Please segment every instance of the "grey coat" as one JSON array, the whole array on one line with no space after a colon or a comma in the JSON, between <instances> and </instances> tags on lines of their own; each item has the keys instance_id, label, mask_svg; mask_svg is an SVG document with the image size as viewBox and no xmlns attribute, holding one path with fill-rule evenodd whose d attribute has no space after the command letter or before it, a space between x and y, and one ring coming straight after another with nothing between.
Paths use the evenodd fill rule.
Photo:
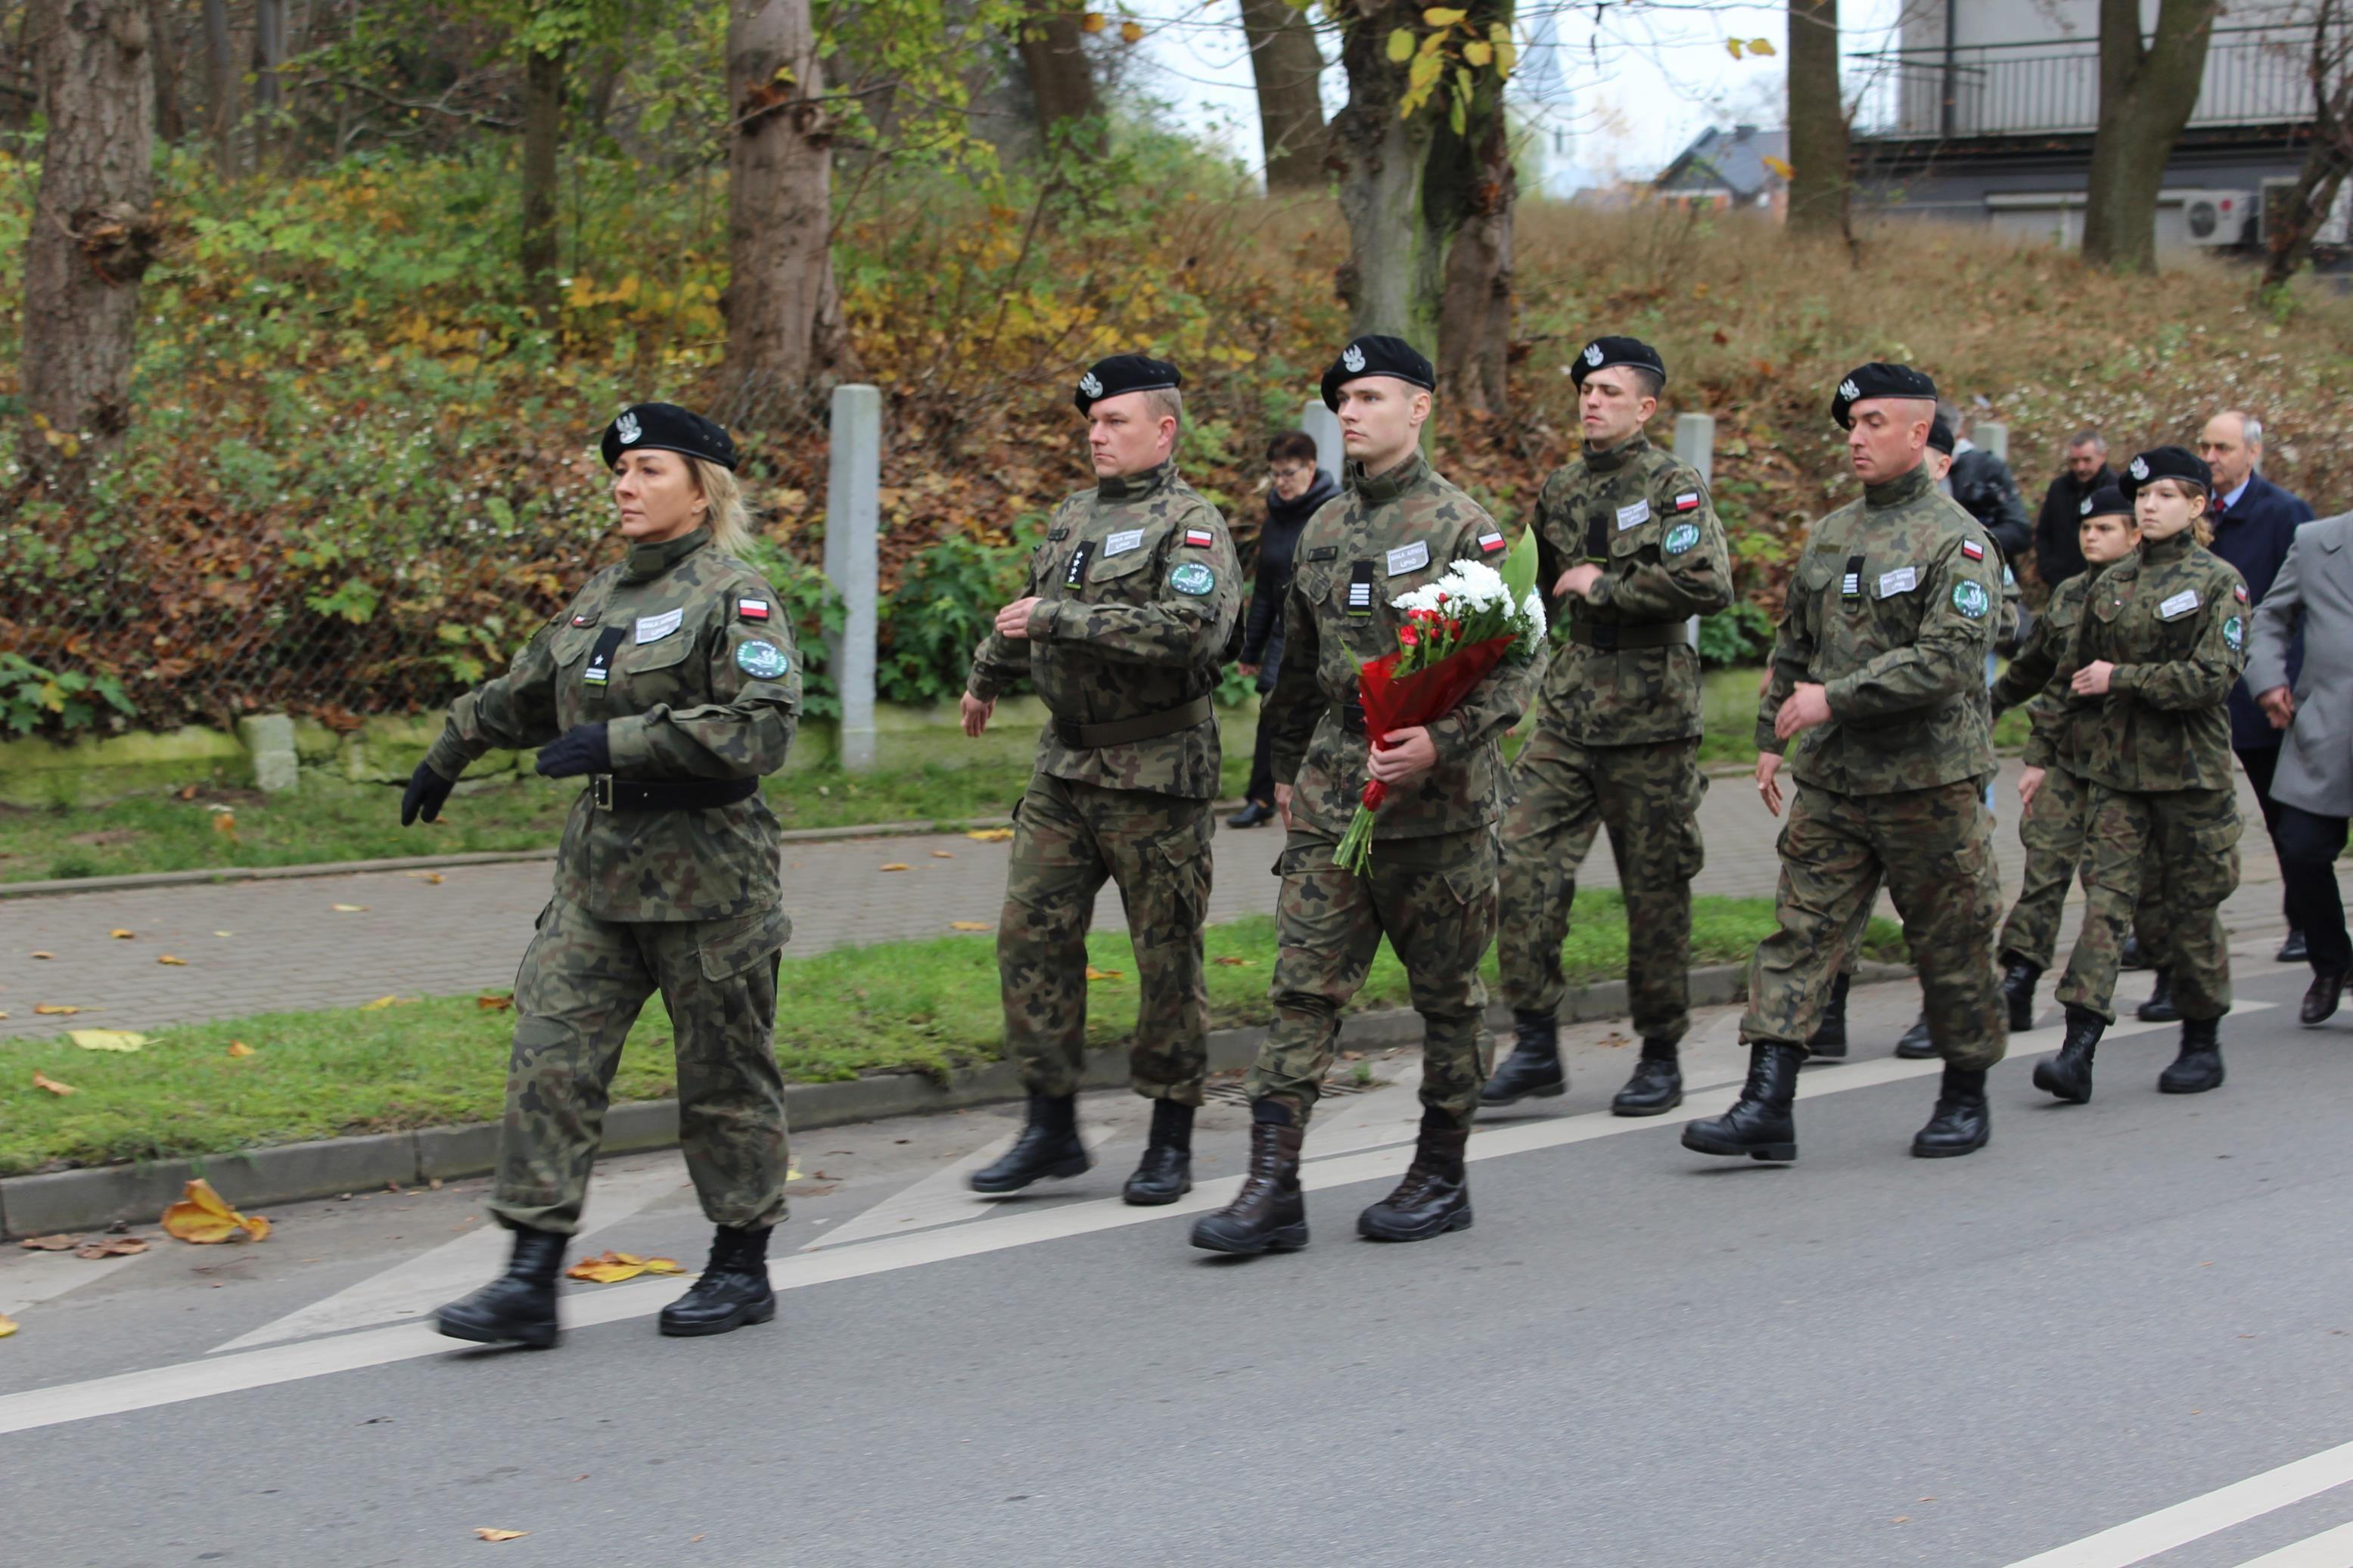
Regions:
<instances>
[{"instance_id":1,"label":"grey coat","mask_svg":"<svg viewBox=\"0 0 2353 1568\"><path fill-rule=\"evenodd\" d=\"M2353 817L2353 514L2348 512L2300 525L2278 574L2255 611L2243 688L2254 697L2288 682L2288 656L2299 627L2303 633L2304 662L2295 687L2295 715L2284 737L2272 791L2275 799L2321 816Z\"/></svg>"}]
</instances>

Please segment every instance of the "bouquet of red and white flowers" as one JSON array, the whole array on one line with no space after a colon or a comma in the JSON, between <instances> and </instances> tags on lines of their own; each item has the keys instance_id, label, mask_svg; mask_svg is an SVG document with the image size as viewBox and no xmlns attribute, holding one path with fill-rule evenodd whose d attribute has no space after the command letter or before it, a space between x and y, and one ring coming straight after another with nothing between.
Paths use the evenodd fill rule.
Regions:
<instances>
[{"instance_id":1,"label":"bouquet of red and white flowers","mask_svg":"<svg viewBox=\"0 0 2353 1568\"><path fill-rule=\"evenodd\" d=\"M1535 563L1534 530L1528 530L1506 559L1502 574L1479 561L1456 560L1441 578L1391 601L1406 616L1398 630L1398 650L1359 665L1359 697L1368 734L1377 748L1392 731L1425 725L1450 713L1506 658L1525 663L1544 643L1546 622L1540 595L1533 588ZM1364 788L1359 806L1335 855L1338 865L1361 876L1370 865L1375 816L1388 795L1388 785L1375 779Z\"/></svg>"}]
</instances>

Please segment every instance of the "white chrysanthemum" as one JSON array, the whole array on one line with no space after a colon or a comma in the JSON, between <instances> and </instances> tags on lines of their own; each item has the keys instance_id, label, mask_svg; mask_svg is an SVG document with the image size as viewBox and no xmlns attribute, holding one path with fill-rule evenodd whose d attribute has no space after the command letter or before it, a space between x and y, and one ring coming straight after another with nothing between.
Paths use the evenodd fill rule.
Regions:
<instances>
[{"instance_id":1,"label":"white chrysanthemum","mask_svg":"<svg viewBox=\"0 0 2353 1568\"><path fill-rule=\"evenodd\" d=\"M1523 602L1521 610L1534 629L1528 634L1533 639L1540 639L1546 635L1547 623L1540 594L1532 588Z\"/></svg>"},{"instance_id":2,"label":"white chrysanthemum","mask_svg":"<svg viewBox=\"0 0 2353 1568\"><path fill-rule=\"evenodd\" d=\"M1438 595L1446 588L1443 580L1422 586L1391 600L1393 607L1405 611L1426 610L1435 611L1438 607Z\"/></svg>"},{"instance_id":3,"label":"white chrysanthemum","mask_svg":"<svg viewBox=\"0 0 2353 1568\"><path fill-rule=\"evenodd\" d=\"M1481 562L1463 560L1455 562L1450 569L1449 575L1458 584L1460 595L1476 607L1483 609L1509 603L1508 588L1498 572Z\"/></svg>"}]
</instances>

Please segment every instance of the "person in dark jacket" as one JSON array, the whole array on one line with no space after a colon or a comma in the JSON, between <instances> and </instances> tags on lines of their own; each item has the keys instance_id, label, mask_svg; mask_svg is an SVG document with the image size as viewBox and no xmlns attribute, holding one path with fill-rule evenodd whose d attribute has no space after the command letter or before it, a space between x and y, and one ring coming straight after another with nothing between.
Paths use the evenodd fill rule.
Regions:
<instances>
[{"instance_id":1,"label":"person in dark jacket","mask_svg":"<svg viewBox=\"0 0 2353 1568\"><path fill-rule=\"evenodd\" d=\"M2314 509L2301 499L2263 479L2259 471L2264 440L2260 419L2241 411L2227 410L2211 416L2201 432L2197 450L2211 469L2217 502L2211 550L2240 572L2253 605L2260 605L2285 560L2299 525L2315 520ZM2231 745L2254 789L2268 833L2277 844L2278 822L2271 788L2283 739L2242 682L2233 687L2229 699ZM2306 963L2309 952L2292 909L2285 910L2289 934L2277 957L2283 963ZM2304 657L2301 634L2288 641L2285 675L2291 685L2300 675Z\"/></svg>"},{"instance_id":2,"label":"person in dark jacket","mask_svg":"<svg viewBox=\"0 0 2353 1568\"><path fill-rule=\"evenodd\" d=\"M2033 526L2012 473L2002 458L1974 444L1970 439L1975 418L1946 405L1939 410L1956 437L1947 479L1952 497L1983 527L2001 550L2006 563L2017 563L2034 546Z\"/></svg>"},{"instance_id":3,"label":"person in dark jacket","mask_svg":"<svg viewBox=\"0 0 2353 1568\"><path fill-rule=\"evenodd\" d=\"M1340 492L1337 479L1318 467L1314 438L1296 429L1276 435L1266 450L1270 472L1267 509L1238 668L1244 676L1254 678L1261 696L1273 689L1282 657L1282 606L1291 584L1296 542L1308 519ZM1244 807L1228 819L1229 827L1253 827L1275 816L1271 730L1260 727Z\"/></svg>"},{"instance_id":4,"label":"person in dark jacket","mask_svg":"<svg viewBox=\"0 0 2353 1568\"><path fill-rule=\"evenodd\" d=\"M2117 485L2117 476L2107 465L2107 441L2097 430L2086 428L2076 431L2066 445L2063 468L2046 491L2034 529L2034 553L2037 574L2046 590L2055 589L2061 583L2086 570L2078 538L2082 503L2098 490Z\"/></svg>"}]
</instances>

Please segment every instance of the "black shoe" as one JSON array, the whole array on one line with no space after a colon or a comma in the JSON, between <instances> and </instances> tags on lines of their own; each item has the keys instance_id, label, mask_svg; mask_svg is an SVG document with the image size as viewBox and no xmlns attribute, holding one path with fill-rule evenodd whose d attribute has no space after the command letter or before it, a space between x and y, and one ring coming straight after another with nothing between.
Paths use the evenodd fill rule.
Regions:
<instances>
[{"instance_id":1,"label":"black shoe","mask_svg":"<svg viewBox=\"0 0 2353 1568\"><path fill-rule=\"evenodd\" d=\"M1900 1038L1893 1052L1897 1058L1917 1060L1932 1059L1939 1055L1923 1014Z\"/></svg>"},{"instance_id":2,"label":"black shoe","mask_svg":"<svg viewBox=\"0 0 2353 1568\"><path fill-rule=\"evenodd\" d=\"M1683 1092L1676 1044L1671 1041L1645 1039L1641 1058L1629 1081L1615 1097L1610 1107L1614 1114L1626 1117L1644 1117L1663 1114L1683 1103Z\"/></svg>"},{"instance_id":3,"label":"black shoe","mask_svg":"<svg viewBox=\"0 0 2353 1568\"><path fill-rule=\"evenodd\" d=\"M2174 1001L2172 984L2172 966L2166 965L2157 968L2155 984L2150 997L2139 1005L2136 1015L2142 1022L2170 1022L2179 1020L2180 1016Z\"/></svg>"},{"instance_id":4,"label":"black shoe","mask_svg":"<svg viewBox=\"0 0 2353 1568\"><path fill-rule=\"evenodd\" d=\"M2096 1047L2105 1030L2106 1021L2086 1009L2072 1005L2065 1008L2065 1036L2060 1051L2054 1058L2037 1063L2032 1073L2033 1085L2064 1101L2076 1104L2087 1103L2092 1095L2094 1062Z\"/></svg>"},{"instance_id":5,"label":"black shoe","mask_svg":"<svg viewBox=\"0 0 2353 1568\"><path fill-rule=\"evenodd\" d=\"M2309 954L2306 936L2301 930L2291 928L2286 939L2275 955L2276 961L2283 963L2309 963Z\"/></svg>"},{"instance_id":6,"label":"black shoe","mask_svg":"<svg viewBox=\"0 0 2353 1568\"><path fill-rule=\"evenodd\" d=\"M2009 1027L2014 1033L2027 1032L2034 1026L2034 992L2043 967L2011 954L2001 982L2001 992L2008 1008Z\"/></svg>"},{"instance_id":7,"label":"black shoe","mask_svg":"<svg viewBox=\"0 0 2353 1568\"><path fill-rule=\"evenodd\" d=\"M440 1308L436 1318L438 1331L449 1337L482 1343L512 1343L534 1348L553 1347L559 1336L556 1310L557 1279L568 1237L554 1233L515 1227L508 1273L463 1299Z\"/></svg>"},{"instance_id":8,"label":"black shoe","mask_svg":"<svg viewBox=\"0 0 2353 1568\"><path fill-rule=\"evenodd\" d=\"M1797 1151L1792 1110L1798 1068L1805 1058L1805 1048L1783 1042L1752 1043L1750 1069L1740 1100L1723 1116L1689 1122L1682 1136L1683 1146L1701 1152L1775 1162L1795 1161Z\"/></svg>"},{"instance_id":9,"label":"black shoe","mask_svg":"<svg viewBox=\"0 0 2353 1568\"><path fill-rule=\"evenodd\" d=\"M1471 1226L1474 1219L1468 1196L1464 1152L1469 1129L1456 1127L1443 1114L1426 1109L1419 1134L1415 1157L1400 1184L1388 1196L1363 1210L1358 1220L1358 1235L1369 1240L1414 1242Z\"/></svg>"},{"instance_id":10,"label":"black shoe","mask_svg":"<svg viewBox=\"0 0 2353 1568\"><path fill-rule=\"evenodd\" d=\"M1226 819L1226 826L1236 828L1252 828L1273 819L1277 815L1272 805L1249 799L1243 807Z\"/></svg>"},{"instance_id":11,"label":"black shoe","mask_svg":"<svg viewBox=\"0 0 2353 1568\"><path fill-rule=\"evenodd\" d=\"M2148 957L2137 934L2128 934L2120 951L2119 968L2125 970L2141 970L2149 967Z\"/></svg>"},{"instance_id":12,"label":"black shoe","mask_svg":"<svg viewBox=\"0 0 2353 1568\"><path fill-rule=\"evenodd\" d=\"M1240 1256L1296 1250L1308 1245L1308 1229L1298 1176L1303 1129L1288 1105L1263 1099L1254 1105L1249 1167L1242 1186L1231 1205L1195 1221L1190 1238L1193 1247Z\"/></svg>"},{"instance_id":13,"label":"black shoe","mask_svg":"<svg viewBox=\"0 0 2353 1568\"><path fill-rule=\"evenodd\" d=\"M1851 973L1842 972L1835 977L1830 997L1816 1030L1806 1041L1810 1058L1841 1059L1848 1055L1847 1009L1852 980Z\"/></svg>"},{"instance_id":14,"label":"black shoe","mask_svg":"<svg viewBox=\"0 0 2353 1568\"><path fill-rule=\"evenodd\" d=\"M1482 1088L1481 1097L1483 1106L1508 1106L1525 1097L1554 1098L1566 1094L1567 1076L1559 1057L1556 1017L1554 1014L1514 1011L1514 1048Z\"/></svg>"},{"instance_id":15,"label":"black shoe","mask_svg":"<svg viewBox=\"0 0 2353 1568\"><path fill-rule=\"evenodd\" d=\"M776 1298L769 1280L766 1261L770 1227L741 1228L720 1226L716 1231L706 1268L683 1297L665 1307L659 1315L659 1333L668 1337L696 1337L725 1333L740 1327L770 1322L776 1314Z\"/></svg>"},{"instance_id":16,"label":"black shoe","mask_svg":"<svg viewBox=\"0 0 2353 1568\"><path fill-rule=\"evenodd\" d=\"M972 1191L992 1194L1016 1192L1044 1177L1064 1178L1083 1174L1092 1161L1075 1127L1075 1095L1053 1097L1034 1093L1029 1096L1027 1124L1012 1148L996 1163L972 1174L968 1180Z\"/></svg>"},{"instance_id":17,"label":"black shoe","mask_svg":"<svg viewBox=\"0 0 2353 1568\"><path fill-rule=\"evenodd\" d=\"M2159 1074L2158 1088L2163 1093L2182 1094L2204 1092L2222 1086L2225 1074L2218 1039L2219 1019L2183 1020L2179 1056Z\"/></svg>"},{"instance_id":18,"label":"black shoe","mask_svg":"<svg viewBox=\"0 0 2353 1568\"><path fill-rule=\"evenodd\" d=\"M1910 1152L1917 1158L1942 1158L1966 1155L1984 1147L1989 1139L1989 1108L1985 1091L1986 1069L1960 1069L1948 1064L1944 1068L1939 1096L1930 1121L1915 1134Z\"/></svg>"},{"instance_id":19,"label":"black shoe","mask_svg":"<svg viewBox=\"0 0 2353 1568\"><path fill-rule=\"evenodd\" d=\"M1190 1142L1195 1108L1164 1098L1154 1100L1150 1136L1139 1165L1124 1184L1122 1196L1129 1205L1154 1206L1174 1203L1193 1188L1190 1174Z\"/></svg>"},{"instance_id":20,"label":"black shoe","mask_svg":"<svg viewBox=\"0 0 2353 1568\"><path fill-rule=\"evenodd\" d=\"M2299 1019L2307 1027L2326 1021L2337 1012L2348 978L2346 971L2316 973L2302 1002Z\"/></svg>"}]
</instances>

